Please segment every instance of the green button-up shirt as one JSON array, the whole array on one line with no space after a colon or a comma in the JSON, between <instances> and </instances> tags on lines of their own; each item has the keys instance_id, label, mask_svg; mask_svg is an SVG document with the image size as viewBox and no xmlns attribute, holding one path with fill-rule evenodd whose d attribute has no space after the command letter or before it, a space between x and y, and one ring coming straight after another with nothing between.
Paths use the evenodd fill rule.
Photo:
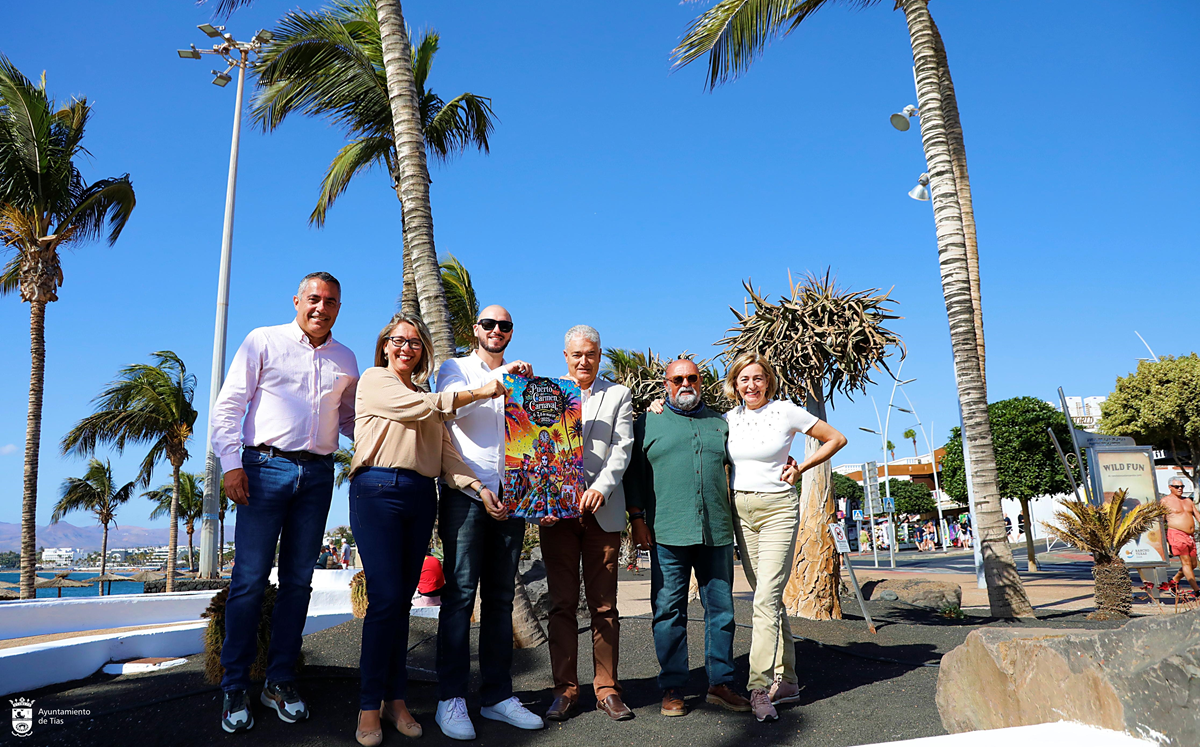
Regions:
<instances>
[{"instance_id":1,"label":"green button-up shirt","mask_svg":"<svg viewBox=\"0 0 1200 747\"><path fill-rule=\"evenodd\" d=\"M728 428L724 418L706 407L700 412L692 416L679 415L667 407L661 414L645 413L634 424L635 441L632 459L623 481L627 504L634 509L643 509L656 542L668 545L694 545L723 546L734 542L733 522L726 467L729 463L726 447Z\"/></svg>"}]
</instances>

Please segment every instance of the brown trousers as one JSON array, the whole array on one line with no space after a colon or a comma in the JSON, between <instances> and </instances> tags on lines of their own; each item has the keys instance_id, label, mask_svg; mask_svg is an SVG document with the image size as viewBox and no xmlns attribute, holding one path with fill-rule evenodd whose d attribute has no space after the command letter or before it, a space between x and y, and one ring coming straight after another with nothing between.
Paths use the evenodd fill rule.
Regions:
<instances>
[{"instance_id":1,"label":"brown trousers","mask_svg":"<svg viewBox=\"0 0 1200 747\"><path fill-rule=\"evenodd\" d=\"M586 599L591 616L595 695L598 701L622 691L617 676L619 637L619 617L617 607L617 568L620 533L603 531L592 514L585 514L582 518L562 520L550 527L540 527L541 549L547 573L548 590L552 605L549 618L549 648L556 696L565 694L573 699L580 697L577 668L579 640L577 614L579 603L580 569L581 559Z\"/></svg>"}]
</instances>

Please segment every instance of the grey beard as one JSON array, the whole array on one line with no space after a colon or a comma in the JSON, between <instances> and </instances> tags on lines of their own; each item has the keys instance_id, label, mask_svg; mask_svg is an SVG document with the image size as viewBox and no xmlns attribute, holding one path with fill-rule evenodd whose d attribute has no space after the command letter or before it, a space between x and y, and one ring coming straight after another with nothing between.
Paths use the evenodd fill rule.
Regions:
<instances>
[{"instance_id":1,"label":"grey beard","mask_svg":"<svg viewBox=\"0 0 1200 747\"><path fill-rule=\"evenodd\" d=\"M690 411L699 406L701 400L697 393L689 387L682 387L677 391L675 396L669 396L670 403L677 409L686 411Z\"/></svg>"}]
</instances>

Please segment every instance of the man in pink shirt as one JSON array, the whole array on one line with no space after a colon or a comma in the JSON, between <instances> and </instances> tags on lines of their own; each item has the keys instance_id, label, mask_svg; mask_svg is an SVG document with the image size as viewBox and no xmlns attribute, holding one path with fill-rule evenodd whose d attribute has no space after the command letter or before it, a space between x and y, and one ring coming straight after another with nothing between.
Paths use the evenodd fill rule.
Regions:
<instances>
[{"instance_id":1,"label":"man in pink shirt","mask_svg":"<svg viewBox=\"0 0 1200 747\"><path fill-rule=\"evenodd\" d=\"M297 316L288 324L254 329L237 350L212 415L212 443L223 470L226 494L238 505L235 535L236 558L225 611L226 632L221 659L224 668L222 728L229 733L250 730L254 715L245 691L250 687L249 672L257 654L257 636L264 592L279 548L278 592L272 615L266 681L259 699L288 724L309 718L309 710L295 688L295 671L310 597L312 573L319 553L332 496L334 470L332 453L338 448L338 433L353 437L354 401L359 374L354 353L333 339L330 333L340 309L341 284L331 274L320 272L305 276L293 300Z\"/></svg>"}]
</instances>

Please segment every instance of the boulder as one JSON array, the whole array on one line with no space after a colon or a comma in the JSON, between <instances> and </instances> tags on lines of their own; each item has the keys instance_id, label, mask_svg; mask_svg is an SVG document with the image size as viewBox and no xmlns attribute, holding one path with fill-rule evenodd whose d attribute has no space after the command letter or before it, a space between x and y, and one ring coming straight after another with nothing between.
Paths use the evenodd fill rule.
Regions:
<instances>
[{"instance_id":1,"label":"boulder","mask_svg":"<svg viewBox=\"0 0 1200 747\"><path fill-rule=\"evenodd\" d=\"M551 608L551 603L544 564L539 547L532 550L530 558L521 560L519 566L519 574L533 609L539 620L548 618ZM582 582L580 588L580 596L577 614L578 623L582 627L590 626L590 613L586 601Z\"/></svg>"},{"instance_id":2,"label":"boulder","mask_svg":"<svg viewBox=\"0 0 1200 747\"><path fill-rule=\"evenodd\" d=\"M865 599L882 599L888 601L898 601L911 605L935 610L939 610L948 605L961 606L962 594L961 587L956 583L923 579L872 578L860 579L861 588ZM853 595L852 589L844 593Z\"/></svg>"},{"instance_id":3,"label":"boulder","mask_svg":"<svg viewBox=\"0 0 1200 747\"><path fill-rule=\"evenodd\" d=\"M962 645L943 656L935 698L944 728L952 733L1067 720L1120 731L1172 747L1193 747L1200 743L1200 611L1138 618L1115 630L1096 631L1005 627L983 628L973 631Z\"/></svg>"}]
</instances>

